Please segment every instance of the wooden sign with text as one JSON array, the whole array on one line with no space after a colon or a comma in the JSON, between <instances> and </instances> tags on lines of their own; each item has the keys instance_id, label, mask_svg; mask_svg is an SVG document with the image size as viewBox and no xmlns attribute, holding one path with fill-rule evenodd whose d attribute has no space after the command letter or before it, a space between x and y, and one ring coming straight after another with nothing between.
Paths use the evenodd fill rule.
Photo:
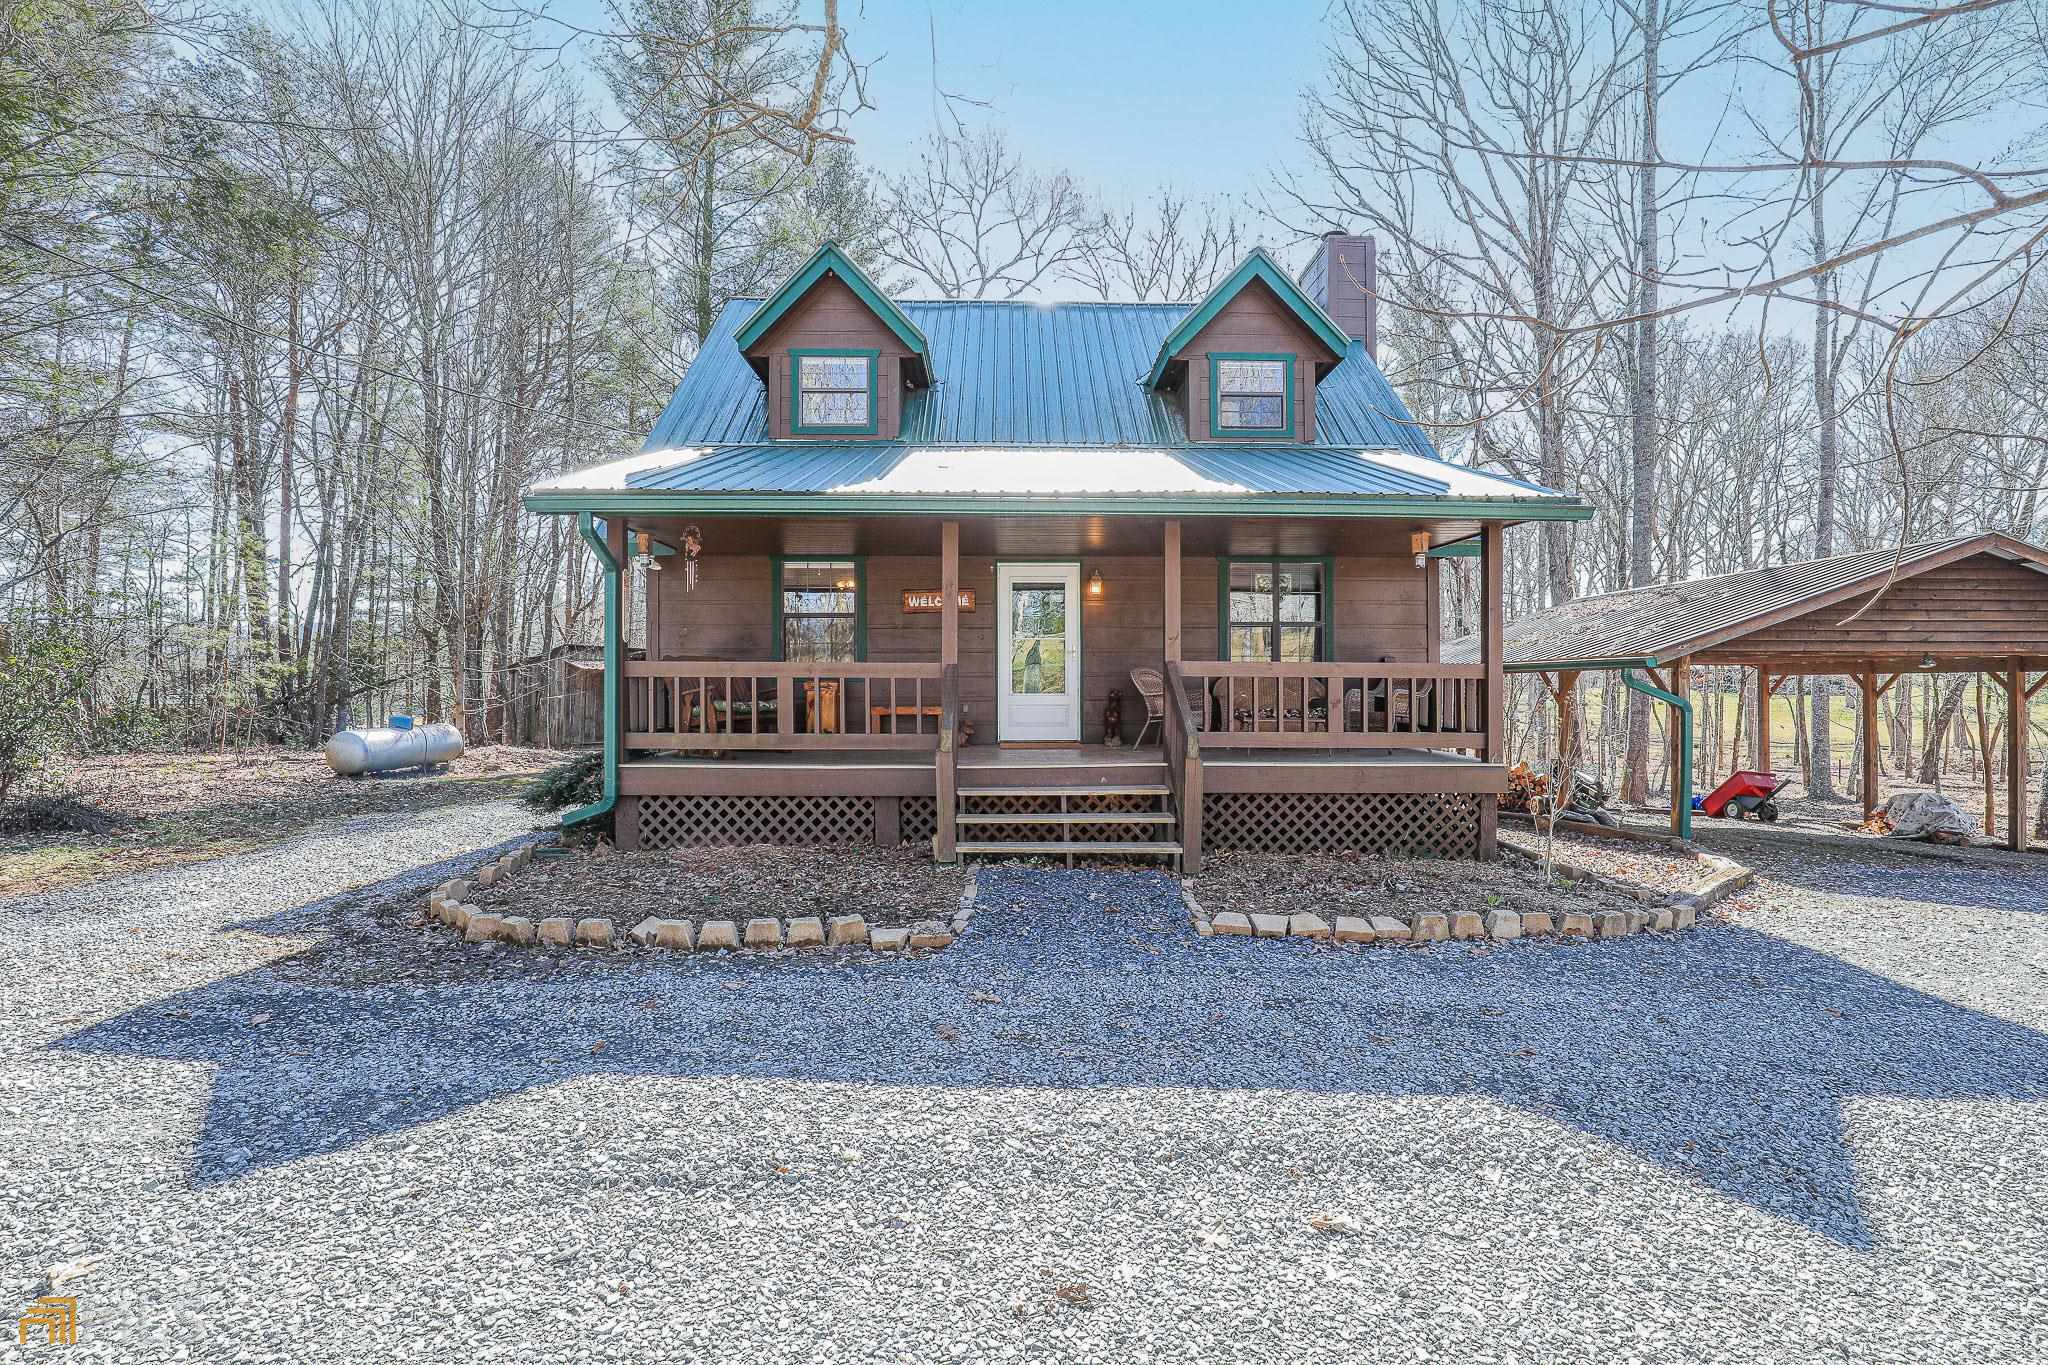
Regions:
<instances>
[{"instance_id":1,"label":"wooden sign with text","mask_svg":"<svg viewBox=\"0 0 2048 1365\"><path fill-rule=\"evenodd\" d=\"M902 611L907 614L938 613L943 612L943 594L941 590L904 590L902 594ZM975 609L975 592L971 589L962 589L959 593L959 610L972 613Z\"/></svg>"}]
</instances>

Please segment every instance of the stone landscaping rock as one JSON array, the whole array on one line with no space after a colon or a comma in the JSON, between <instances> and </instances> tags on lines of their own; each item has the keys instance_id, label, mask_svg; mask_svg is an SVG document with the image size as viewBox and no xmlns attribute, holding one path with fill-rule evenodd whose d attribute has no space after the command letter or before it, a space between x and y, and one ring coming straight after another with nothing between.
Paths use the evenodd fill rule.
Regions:
<instances>
[{"instance_id":1,"label":"stone landscaping rock","mask_svg":"<svg viewBox=\"0 0 2048 1365\"><path fill-rule=\"evenodd\" d=\"M1520 917L1521 923L1520 928L1524 936L1553 933L1555 928L1552 916L1546 912L1523 912Z\"/></svg>"},{"instance_id":2,"label":"stone landscaping rock","mask_svg":"<svg viewBox=\"0 0 2048 1365\"><path fill-rule=\"evenodd\" d=\"M1449 921L1445 914L1434 912L1425 912L1415 916L1411 924L1411 938L1416 941L1436 941L1445 939L1449 933Z\"/></svg>"},{"instance_id":3,"label":"stone landscaping rock","mask_svg":"<svg viewBox=\"0 0 2048 1365\"><path fill-rule=\"evenodd\" d=\"M654 944L658 949L690 951L694 948L694 930L690 921L677 919L663 919L658 921L654 937Z\"/></svg>"},{"instance_id":4,"label":"stone landscaping rock","mask_svg":"<svg viewBox=\"0 0 2048 1365\"><path fill-rule=\"evenodd\" d=\"M1658 932L1670 932L1674 926L1674 912L1669 908L1662 908L1652 912L1650 926L1654 930Z\"/></svg>"},{"instance_id":5,"label":"stone landscaping rock","mask_svg":"<svg viewBox=\"0 0 2048 1365\"><path fill-rule=\"evenodd\" d=\"M478 888L490 888L498 881L498 872L496 866L492 864L479 869L475 875L475 883Z\"/></svg>"},{"instance_id":6,"label":"stone landscaping rock","mask_svg":"<svg viewBox=\"0 0 2048 1365\"><path fill-rule=\"evenodd\" d=\"M1231 911L1218 914L1210 921L1215 934L1225 936L1250 936L1253 932L1253 927L1248 917L1243 913Z\"/></svg>"},{"instance_id":7,"label":"stone landscaping rock","mask_svg":"<svg viewBox=\"0 0 2048 1365\"><path fill-rule=\"evenodd\" d=\"M1579 912L1572 912L1564 915L1560 923L1560 933L1568 937L1590 938L1593 933L1593 923L1590 914Z\"/></svg>"},{"instance_id":8,"label":"stone landscaping rock","mask_svg":"<svg viewBox=\"0 0 2048 1365\"><path fill-rule=\"evenodd\" d=\"M471 882L461 879L457 879L446 882L440 890L444 899L460 903L471 889Z\"/></svg>"},{"instance_id":9,"label":"stone landscaping rock","mask_svg":"<svg viewBox=\"0 0 2048 1365\"><path fill-rule=\"evenodd\" d=\"M1523 932L1522 916L1516 912L1497 908L1486 915L1484 926L1487 936L1497 940L1508 940L1520 937Z\"/></svg>"},{"instance_id":10,"label":"stone landscaping rock","mask_svg":"<svg viewBox=\"0 0 2048 1365\"><path fill-rule=\"evenodd\" d=\"M858 945L868 941L868 928L863 916L858 915L844 915L833 917L827 927L827 943L832 946Z\"/></svg>"},{"instance_id":11,"label":"stone landscaping rock","mask_svg":"<svg viewBox=\"0 0 2048 1365\"><path fill-rule=\"evenodd\" d=\"M646 917L629 931L629 937L636 944L642 947L652 947L659 927L664 921L658 917Z\"/></svg>"},{"instance_id":12,"label":"stone landscaping rock","mask_svg":"<svg viewBox=\"0 0 2048 1365\"><path fill-rule=\"evenodd\" d=\"M465 932L468 921L473 912L473 907L463 904L457 904L449 908L445 916L445 921L458 932Z\"/></svg>"},{"instance_id":13,"label":"stone landscaping rock","mask_svg":"<svg viewBox=\"0 0 2048 1365\"><path fill-rule=\"evenodd\" d=\"M792 948L813 947L821 946L825 941L825 928L823 920L817 917L802 917L789 920L785 942Z\"/></svg>"},{"instance_id":14,"label":"stone landscaping rock","mask_svg":"<svg viewBox=\"0 0 2048 1365\"><path fill-rule=\"evenodd\" d=\"M713 920L703 924L697 935L697 951L734 950L740 946L738 925L732 920Z\"/></svg>"},{"instance_id":15,"label":"stone landscaping rock","mask_svg":"<svg viewBox=\"0 0 2048 1365\"><path fill-rule=\"evenodd\" d=\"M558 946L567 946L571 941L574 930L574 921L566 917L551 917L540 920L537 926L537 936L540 943Z\"/></svg>"},{"instance_id":16,"label":"stone landscaping rock","mask_svg":"<svg viewBox=\"0 0 2048 1365\"><path fill-rule=\"evenodd\" d=\"M464 929L464 940L471 942L486 942L496 939L503 918L494 914L475 913L468 916Z\"/></svg>"},{"instance_id":17,"label":"stone landscaping rock","mask_svg":"<svg viewBox=\"0 0 2048 1365\"><path fill-rule=\"evenodd\" d=\"M772 949L780 946L782 936L780 920L770 917L753 917L746 923L744 934L744 943L749 949Z\"/></svg>"},{"instance_id":18,"label":"stone landscaping rock","mask_svg":"<svg viewBox=\"0 0 2048 1365\"><path fill-rule=\"evenodd\" d=\"M1331 934L1331 925L1321 917L1312 913L1303 912L1292 915L1289 920L1289 933L1295 936L1313 939L1328 939Z\"/></svg>"},{"instance_id":19,"label":"stone landscaping rock","mask_svg":"<svg viewBox=\"0 0 2048 1365\"><path fill-rule=\"evenodd\" d=\"M1250 918L1254 933L1259 937L1284 937L1288 931L1289 922L1286 916L1266 914L1253 914Z\"/></svg>"},{"instance_id":20,"label":"stone landscaping rock","mask_svg":"<svg viewBox=\"0 0 2048 1365\"><path fill-rule=\"evenodd\" d=\"M517 944L530 945L535 941L535 924L530 918L522 916L505 916L501 921L499 928L499 937L505 941Z\"/></svg>"},{"instance_id":21,"label":"stone landscaping rock","mask_svg":"<svg viewBox=\"0 0 2048 1365\"><path fill-rule=\"evenodd\" d=\"M1411 939L1412 931L1408 924L1392 916L1371 916L1370 923L1375 939L1393 941L1405 941Z\"/></svg>"},{"instance_id":22,"label":"stone landscaping rock","mask_svg":"<svg viewBox=\"0 0 2048 1365\"><path fill-rule=\"evenodd\" d=\"M874 950L882 952L901 952L909 945L910 930L902 928L875 928L869 932L869 943Z\"/></svg>"},{"instance_id":23,"label":"stone landscaping rock","mask_svg":"<svg viewBox=\"0 0 2048 1365\"><path fill-rule=\"evenodd\" d=\"M1477 939L1485 936L1485 925L1480 913L1473 911L1457 911L1449 913L1449 936L1454 939Z\"/></svg>"},{"instance_id":24,"label":"stone landscaping rock","mask_svg":"<svg viewBox=\"0 0 2048 1365\"><path fill-rule=\"evenodd\" d=\"M1366 919L1349 916L1338 916L1334 922L1334 938L1340 942L1367 943L1373 942L1377 936L1373 927Z\"/></svg>"},{"instance_id":25,"label":"stone landscaping rock","mask_svg":"<svg viewBox=\"0 0 2048 1365\"><path fill-rule=\"evenodd\" d=\"M608 917L590 917L579 920L576 925L575 933L577 942L589 946L609 946L613 941L613 923Z\"/></svg>"},{"instance_id":26,"label":"stone landscaping rock","mask_svg":"<svg viewBox=\"0 0 2048 1365\"><path fill-rule=\"evenodd\" d=\"M940 949L950 946L954 940L953 934L936 920L919 921L910 928L909 947L923 949Z\"/></svg>"},{"instance_id":27,"label":"stone landscaping rock","mask_svg":"<svg viewBox=\"0 0 2048 1365\"><path fill-rule=\"evenodd\" d=\"M1626 936L1634 931L1629 916L1620 911L1604 911L1599 914L1597 922L1599 937L1604 940Z\"/></svg>"},{"instance_id":28,"label":"stone landscaping rock","mask_svg":"<svg viewBox=\"0 0 2048 1365\"><path fill-rule=\"evenodd\" d=\"M1680 904L1672 907L1673 923L1674 930L1689 930L1695 926L1697 915L1696 909L1689 905Z\"/></svg>"}]
</instances>

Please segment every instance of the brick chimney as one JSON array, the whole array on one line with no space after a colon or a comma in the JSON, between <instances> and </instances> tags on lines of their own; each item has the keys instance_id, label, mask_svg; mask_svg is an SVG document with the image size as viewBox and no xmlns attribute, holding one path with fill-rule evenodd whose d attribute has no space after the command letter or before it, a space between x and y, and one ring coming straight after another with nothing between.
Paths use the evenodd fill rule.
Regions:
<instances>
[{"instance_id":1,"label":"brick chimney","mask_svg":"<svg viewBox=\"0 0 2048 1365\"><path fill-rule=\"evenodd\" d=\"M1377 360L1376 244L1374 237L1334 231L1324 234L1317 251L1304 272L1302 282L1304 288L1347 335L1362 342L1368 355Z\"/></svg>"}]
</instances>

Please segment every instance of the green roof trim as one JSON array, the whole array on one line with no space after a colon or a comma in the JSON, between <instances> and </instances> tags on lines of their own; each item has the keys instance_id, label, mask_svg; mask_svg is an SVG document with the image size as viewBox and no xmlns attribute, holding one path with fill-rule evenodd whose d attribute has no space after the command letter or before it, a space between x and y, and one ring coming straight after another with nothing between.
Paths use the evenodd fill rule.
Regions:
<instances>
[{"instance_id":1,"label":"green roof trim","mask_svg":"<svg viewBox=\"0 0 2048 1365\"><path fill-rule=\"evenodd\" d=\"M694 513L742 515L784 514L1068 516L1079 515L1164 515L1190 517L1221 515L1386 518L1431 520L1582 521L1592 518L1594 509L1578 500L1407 496L1223 495L1206 494L1044 495L745 493L646 491L569 491L529 493L522 500L527 510L539 514L595 512L637 516Z\"/></svg>"},{"instance_id":2,"label":"green roof trim","mask_svg":"<svg viewBox=\"0 0 2048 1365\"><path fill-rule=\"evenodd\" d=\"M1145 381L1148 388L1157 388L1171 361L1234 297L1254 280L1263 280L1309 330L1341 360L1346 356L1351 340L1295 282L1263 248L1254 248L1241 265L1175 326L1162 343Z\"/></svg>"},{"instance_id":3,"label":"green roof trim","mask_svg":"<svg viewBox=\"0 0 2048 1365\"><path fill-rule=\"evenodd\" d=\"M739 350L749 350L817 281L829 273L837 275L906 347L929 363L929 346L924 334L834 242L824 242L808 261L750 315L734 336Z\"/></svg>"},{"instance_id":4,"label":"green roof trim","mask_svg":"<svg viewBox=\"0 0 2048 1365\"><path fill-rule=\"evenodd\" d=\"M1428 551L1428 557L1438 559L1461 558L1481 558L1481 545L1478 539L1470 538L1434 548Z\"/></svg>"}]
</instances>

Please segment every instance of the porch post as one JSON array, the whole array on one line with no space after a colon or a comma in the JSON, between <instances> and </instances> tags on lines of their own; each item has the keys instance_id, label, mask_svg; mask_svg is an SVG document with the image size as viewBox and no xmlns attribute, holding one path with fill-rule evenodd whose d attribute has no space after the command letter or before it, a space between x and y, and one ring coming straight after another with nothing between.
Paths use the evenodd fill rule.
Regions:
<instances>
[{"instance_id":1,"label":"porch post","mask_svg":"<svg viewBox=\"0 0 2048 1365\"><path fill-rule=\"evenodd\" d=\"M2009 700L2007 724L2007 765L2008 847L2016 853L2028 848L2027 771L2028 741L2030 726L2025 670L2021 659L2010 659L2005 681Z\"/></svg>"},{"instance_id":2,"label":"porch post","mask_svg":"<svg viewBox=\"0 0 2048 1365\"><path fill-rule=\"evenodd\" d=\"M1485 667L1486 712L1484 761L1490 764L1504 763L1505 706L1503 528L1499 522L1484 523L1481 541L1481 592L1482 634L1481 660ZM1498 795L1480 795L1477 857L1491 861L1497 850Z\"/></svg>"},{"instance_id":3,"label":"porch post","mask_svg":"<svg viewBox=\"0 0 2048 1365\"><path fill-rule=\"evenodd\" d=\"M1164 522L1163 539L1163 659L1167 662L1180 662L1182 655L1182 570L1181 525L1177 519Z\"/></svg>"},{"instance_id":4,"label":"porch post","mask_svg":"<svg viewBox=\"0 0 2048 1365\"><path fill-rule=\"evenodd\" d=\"M1756 771L1771 771L1770 742L1770 708L1772 685L1767 666L1759 664L1756 669L1756 698L1753 717L1752 760Z\"/></svg>"},{"instance_id":5,"label":"porch post","mask_svg":"<svg viewBox=\"0 0 2048 1365\"><path fill-rule=\"evenodd\" d=\"M1684 804L1689 801L1691 786L1685 767L1692 751L1684 731L1690 724L1690 716L1683 710L1675 706L1671 710L1669 741L1670 799L1670 830L1673 835L1681 835L1684 822ZM1688 658L1674 661L1670 670L1671 693L1683 698L1689 698L1691 678L1691 664Z\"/></svg>"},{"instance_id":6,"label":"porch post","mask_svg":"<svg viewBox=\"0 0 2048 1365\"><path fill-rule=\"evenodd\" d=\"M616 762L622 764L629 756L623 733L634 728L630 694L625 673L630 637L629 619L630 615L628 540L624 514L611 514L605 519L605 549L616 566L618 605L606 625L617 637L612 653L620 665L605 678L606 687L613 689L616 723L619 734ZM616 809L614 836L616 845L623 850L637 850L640 845L636 797L630 802L621 802L627 809Z\"/></svg>"},{"instance_id":7,"label":"porch post","mask_svg":"<svg viewBox=\"0 0 2048 1365\"><path fill-rule=\"evenodd\" d=\"M939 745L934 760L935 782L935 817L934 858L942 865L957 861L957 813L956 757L959 725L959 522L946 520L941 527L941 610L942 626L941 649L942 679Z\"/></svg>"},{"instance_id":8,"label":"porch post","mask_svg":"<svg viewBox=\"0 0 2048 1365\"><path fill-rule=\"evenodd\" d=\"M941 664L951 664L959 662L959 524L956 520L942 523L942 561L941 572L942 616Z\"/></svg>"},{"instance_id":9,"label":"porch post","mask_svg":"<svg viewBox=\"0 0 2048 1365\"><path fill-rule=\"evenodd\" d=\"M1874 671L1867 669L1860 676L1861 700L1864 740L1860 756L1861 766L1862 803L1865 821L1869 820L1877 805L1879 774L1877 743L1879 718L1878 707L1879 694Z\"/></svg>"}]
</instances>

